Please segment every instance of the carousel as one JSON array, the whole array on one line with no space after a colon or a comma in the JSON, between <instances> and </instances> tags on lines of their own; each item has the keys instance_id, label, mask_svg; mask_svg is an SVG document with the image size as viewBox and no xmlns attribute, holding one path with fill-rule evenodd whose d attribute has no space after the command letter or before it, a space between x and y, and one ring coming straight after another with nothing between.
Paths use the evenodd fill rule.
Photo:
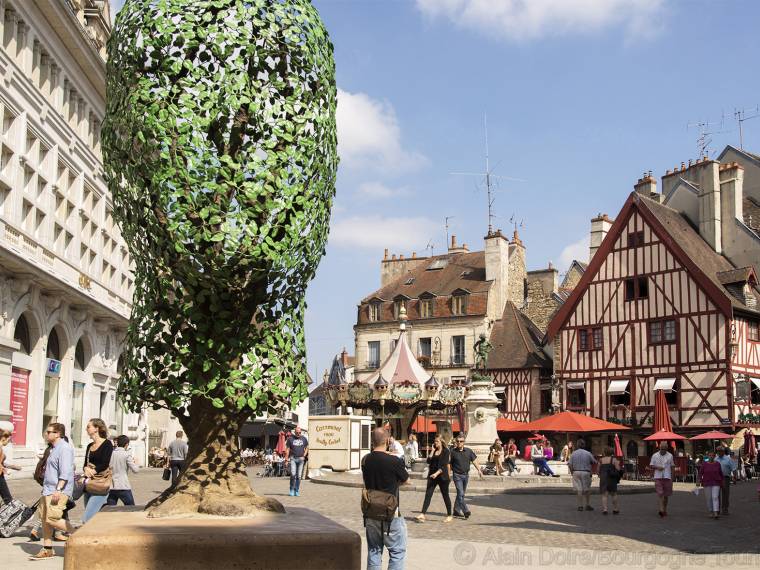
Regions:
<instances>
[{"instance_id":1,"label":"carousel","mask_svg":"<svg viewBox=\"0 0 760 570\"><path fill-rule=\"evenodd\" d=\"M400 313L399 335L393 351L372 375L363 380L326 386L326 392L334 404L338 403L344 408L349 407L371 411L378 425L385 425L389 420L400 426L400 432L395 435L404 439L412 431L421 431L419 427L437 426L438 431L451 434L451 425L464 426L464 404L468 391L468 385L454 384L441 385L434 375L427 372L417 360L408 344L406 310L402 307Z\"/></svg>"}]
</instances>

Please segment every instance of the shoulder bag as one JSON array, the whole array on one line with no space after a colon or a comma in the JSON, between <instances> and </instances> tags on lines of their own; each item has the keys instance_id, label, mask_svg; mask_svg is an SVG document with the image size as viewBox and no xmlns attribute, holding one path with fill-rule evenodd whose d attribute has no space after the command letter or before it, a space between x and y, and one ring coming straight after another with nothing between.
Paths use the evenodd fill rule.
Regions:
<instances>
[{"instance_id":1,"label":"shoulder bag","mask_svg":"<svg viewBox=\"0 0 760 570\"><path fill-rule=\"evenodd\" d=\"M109 493L112 483L112 470L110 466L103 471L99 473L96 472L95 475L87 479L85 483L84 490L91 495L97 495L101 496ZM87 466L94 470L95 470L95 466L88 461L89 457L89 449L88 449L85 461Z\"/></svg>"}]
</instances>

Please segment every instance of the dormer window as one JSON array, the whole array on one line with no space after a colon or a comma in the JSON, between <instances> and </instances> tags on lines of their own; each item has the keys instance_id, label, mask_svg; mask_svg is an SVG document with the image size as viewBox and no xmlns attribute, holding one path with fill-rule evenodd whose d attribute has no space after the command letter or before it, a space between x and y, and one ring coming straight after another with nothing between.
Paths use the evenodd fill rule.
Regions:
<instances>
[{"instance_id":1,"label":"dormer window","mask_svg":"<svg viewBox=\"0 0 760 570\"><path fill-rule=\"evenodd\" d=\"M382 305L380 302L374 301L369 304L368 308L369 312L369 322L376 322L380 321Z\"/></svg>"},{"instance_id":2,"label":"dormer window","mask_svg":"<svg viewBox=\"0 0 760 570\"><path fill-rule=\"evenodd\" d=\"M451 310L453 315L465 315L467 312L467 308L469 293L463 290L457 290L452 294L451 301Z\"/></svg>"},{"instance_id":3,"label":"dormer window","mask_svg":"<svg viewBox=\"0 0 760 570\"><path fill-rule=\"evenodd\" d=\"M418 304L419 312L419 317L423 319L430 318L434 317L435 311L435 298L433 294L426 292L421 294L419 300Z\"/></svg>"},{"instance_id":4,"label":"dormer window","mask_svg":"<svg viewBox=\"0 0 760 570\"><path fill-rule=\"evenodd\" d=\"M407 303L408 297L398 296L394 301L394 317L397 321L400 317L401 310L402 306L405 310L408 310Z\"/></svg>"}]
</instances>

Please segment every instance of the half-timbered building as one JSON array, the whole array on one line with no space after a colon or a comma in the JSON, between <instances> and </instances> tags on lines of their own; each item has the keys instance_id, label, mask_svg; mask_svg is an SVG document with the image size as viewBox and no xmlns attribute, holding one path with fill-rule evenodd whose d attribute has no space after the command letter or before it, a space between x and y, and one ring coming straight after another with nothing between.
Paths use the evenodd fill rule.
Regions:
<instances>
[{"instance_id":1,"label":"half-timbered building","mask_svg":"<svg viewBox=\"0 0 760 570\"><path fill-rule=\"evenodd\" d=\"M665 391L674 427L686 433L739 424L741 415L751 410L753 397L759 404L760 370L757 279L753 266L736 266L758 257L760 246L753 232L745 232L742 209L742 166L703 159L662 177L668 193L658 194L652 176L642 178L605 234L576 287L547 328L547 339L553 343L554 373L561 386L561 405L567 409L634 426L640 435L651 432L655 390ZM741 244L729 243L739 232L743 235Z\"/></svg>"}]
</instances>

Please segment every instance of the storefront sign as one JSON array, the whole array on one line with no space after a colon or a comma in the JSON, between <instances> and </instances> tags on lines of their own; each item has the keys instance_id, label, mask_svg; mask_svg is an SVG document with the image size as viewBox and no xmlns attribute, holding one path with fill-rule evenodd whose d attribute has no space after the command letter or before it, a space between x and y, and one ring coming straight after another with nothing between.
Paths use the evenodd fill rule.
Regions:
<instances>
[{"instance_id":1,"label":"storefront sign","mask_svg":"<svg viewBox=\"0 0 760 570\"><path fill-rule=\"evenodd\" d=\"M61 367L61 361L49 358L47 361L47 365L46 376L54 376L56 377L60 375Z\"/></svg>"},{"instance_id":2,"label":"storefront sign","mask_svg":"<svg viewBox=\"0 0 760 570\"><path fill-rule=\"evenodd\" d=\"M27 418L28 404L29 378L30 372L26 370L20 369L13 367L11 374L10 405L12 416L11 420L14 425L14 432L12 438L13 444L21 446L26 445Z\"/></svg>"},{"instance_id":3,"label":"storefront sign","mask_svg":"<svg viewBox=\"0 0 760 570\"><path fill-rule=\"evenodd\" d=\"M323 447L337 447L341 443L343 434L342 433L344 426L341 426L329 424L324 424L322 425L317 425L314 429L316 436L316 442Z\"/></svg>"}]
</instances>

